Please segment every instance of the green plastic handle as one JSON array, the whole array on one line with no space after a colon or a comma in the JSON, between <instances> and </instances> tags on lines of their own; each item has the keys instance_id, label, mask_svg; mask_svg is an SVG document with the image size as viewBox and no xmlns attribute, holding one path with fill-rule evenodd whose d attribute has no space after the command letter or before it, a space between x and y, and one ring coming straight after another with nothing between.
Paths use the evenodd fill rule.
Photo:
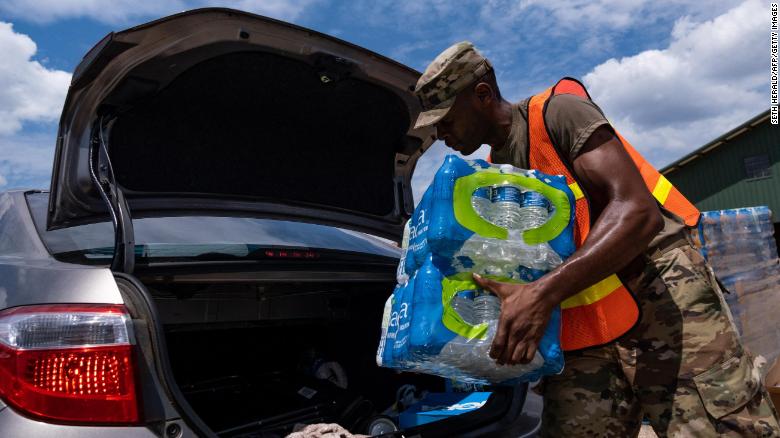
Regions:
<instances>
[{"instance_id":1,"label":"green plastic handle","mask_svg":"<svg viewBox=\"0 0 780 438\"><path fill-rule=\"evenodd\" d=\"M451 305L452 300L458 292L469 290L481 289L474 281L471 273L466 272L456 274L452 276L444 278L441 283L442 287L442 303L443 307L442 320L443 325L453 332L469 340L477 338L483 341L487 334L488 323L484 323L473 325L466 322ZM498 281L520 284L524 282L496 276L487 275L483 276Z\"/></svg>"},{"instance_id":2,"label":"green plastic handle","mask_svg":"<svg viewBox=\"0 0 780 438\"><path fill-rule=\"evenodd\" d=\"M531 245L547 242L557 237L568 225L571 213L571 206L567 195L564 191L548 185L539 179L515 174L500 173L500 169L490 168L456 179L453 195L453 209L456 220L463 226L484 237L506 240L508 236L508 230L498 226L484 219L475 211L471 202L472 195L476 189L489 186L509 184L540 193L548 199L555 208L553 215L547 222L538 228L528 229L523 232L523 238L526 244Z\"/></svg>"}]
</instances>

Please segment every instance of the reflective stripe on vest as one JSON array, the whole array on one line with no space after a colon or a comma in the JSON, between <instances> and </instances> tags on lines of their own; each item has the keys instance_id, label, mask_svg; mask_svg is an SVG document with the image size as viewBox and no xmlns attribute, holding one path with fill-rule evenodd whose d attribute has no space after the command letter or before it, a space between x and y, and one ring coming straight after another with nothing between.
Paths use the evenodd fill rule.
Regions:
<instances>
[{"instance_id":1,"label":"reflective stripe on vest","mask_svg":"<svg viewBox=\"0 0 780 438\"><path fill-rule=\"evenodd\" d=\"M579 293L565 300L561 304L561 308L565 309L592 304L602 299L614 290L618 289L622 284L618 276L614 274L601 281L583 290Z\"/></svg>"},{"instance_id":2,"label":"reflective stripe on vest","mask_svg":"<svg viewBox=\"0 0 780 438\"><path fill-rule=\"evenodd\" d=\"M572 191L576 201L577 200L584 198L584 194L576 181L567 185L569 186L569 187Z\"/></svg>"},{"instance_id":3,"label":"reflective stripe on vest","mask_svg":"<svg viewBox=\"0 0 780 438\"><path fill-rule=\"evenodd\" d=\"M636 165L647 187L659 203L667 210L684 220L686 225L692 227L697 226L700 216L700 211L678 191L666 178L644 159L623 136L616 132L625 149Z\"/></svg>"}]
</instances>

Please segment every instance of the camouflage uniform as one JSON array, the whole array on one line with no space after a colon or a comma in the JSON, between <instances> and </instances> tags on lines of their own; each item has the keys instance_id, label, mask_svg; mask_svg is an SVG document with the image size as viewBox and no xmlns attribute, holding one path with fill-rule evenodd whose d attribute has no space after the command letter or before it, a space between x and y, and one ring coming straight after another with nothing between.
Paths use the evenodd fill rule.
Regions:
<instances>
[{"instance_id":1,"label":"camouflage uniform","mask_svg":"<svg viewBox=\"0 0 780 438\"><path fill-rule=\"evenodd\" d=\"M686 244L653 258L648 258L634 289L642 312L639 324L617 342L604 347L566 354L563 374L546 378L541 386L544 399L543 434L550 437L590 436L623 437L637 435L644 414L659 436L687 437L740 436L771 437L780 436L777 415L748 352L743 349L720 290L710 270L697 250Z\"/></svg>"},{"instance_id":2,"label":"camouflage uniform","mask_svg":"<svg viewBox=\"0 0 780 438\"><path fill-rule=\"evenodd\" d=\"M743 348L715 277L702 257L679 231L654 248L631 264L639 266L626 284L634 293L640 305L641 317L637 325L617 341L606 346L565 354L565 367L562 374L545 378L539 388L544 396L543 435L552 437L593 436L616 437L637 436L643 417L647 417L658 436L685 437L739 436L780 437L778 418L750 355ZM432 125L445 116L460 91L480 78L491 68L490 63L467 41L449 47L433 61L420 78L415 89L423 108L415 124L415 129Z\"/></svg>"}]
</instances>

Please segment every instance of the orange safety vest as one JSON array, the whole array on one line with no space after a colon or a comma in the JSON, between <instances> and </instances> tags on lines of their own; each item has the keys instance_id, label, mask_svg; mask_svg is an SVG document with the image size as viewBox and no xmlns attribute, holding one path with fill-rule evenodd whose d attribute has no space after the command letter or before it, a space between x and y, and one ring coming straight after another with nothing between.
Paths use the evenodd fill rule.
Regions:
<instances>
[{"instance_id":1,"label":"orange safety vest","mask_svg":"<svg viewBox=\"0 0 780 438\"><path fill-rule=\"evenodd\" d=\"M639 321L639 304L615 273L603 280L567 299L561 303L562 313L561 345L565 352L607 344L626 333ZM550 139L544 118L547 103L552 95L572 94L591 100L590 96L580 82L571 78L564 78L552 87L531 98L528 108L529 166L545 173L564 175L576 198L575 211L575 242L578 249L583 244L590 230L591 219L589 202L568 164L568 157L563 158ZM637 152L620 134L615 132L619 139L637 167L648 189L665 209L678 216L689 226L696 226L701 213L662 175Z\"/></svg>"}]
</instances>

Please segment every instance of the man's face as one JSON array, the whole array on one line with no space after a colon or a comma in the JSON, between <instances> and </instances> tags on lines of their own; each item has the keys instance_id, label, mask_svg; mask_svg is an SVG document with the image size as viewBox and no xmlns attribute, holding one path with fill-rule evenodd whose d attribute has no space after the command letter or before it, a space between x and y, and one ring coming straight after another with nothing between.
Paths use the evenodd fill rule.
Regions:
<instances>
[{"instance_id":1,"label":"man's face","mask_svg":"<svg viewBox=\"0 0 780 438\"><path fill-rule=\"evenodd\" d=\"M453 105L444 118L435 124L438 139L444 141L447 146L459 152L464 155L469 155L476 151L483 144L484 134L484 128L482 118L477 108L472 101L474 97L470 90L464 90L457 97Z\"/></svg>"}]
</instances>

